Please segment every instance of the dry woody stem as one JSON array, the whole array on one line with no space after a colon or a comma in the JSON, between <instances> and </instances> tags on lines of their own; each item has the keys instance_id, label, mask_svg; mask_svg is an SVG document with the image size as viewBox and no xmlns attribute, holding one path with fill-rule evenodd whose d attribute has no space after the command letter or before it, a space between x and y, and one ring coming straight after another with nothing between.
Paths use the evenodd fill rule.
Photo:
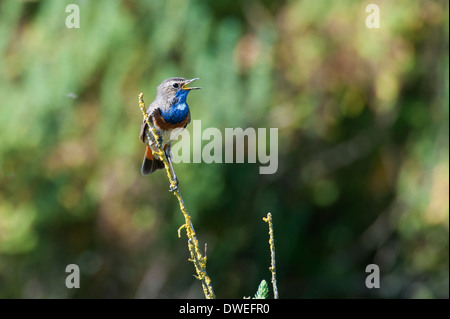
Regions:
<instances>
[{"instance_id":1,"label":"dry woody stem","mask_svg":"<svg viewBox=\"0 0 450 319\"><path fill-rule=\"evenodd\" d=\"M271 281L272 283L273 289L274 299L278 299L278 292L276 278L276 272L275 255L274 236L273 229L272 216L270 212L268 212L266 217L263 217L263 220L268 223L269 227L269 243L271 255L271 267L268 269L271 271L272 277Z\"/></svg>"},{"instance_id":2,"label":"dry woody stem","mask_svg":"<svg viewBox=\"0 0 450 319\"><path fill-rule=\"evenodd\" d=\"M190 254L189 260L194 264L196 272L196 278L202 282L202 286L206 299L215 299L215 297L209 276L207 275L206 268L206 256L203 256L200 250L198 241L190 216L187 211L185 205L178 188L173 191L173 192L179 203L180 209L186 222L178 229L178 237L181 237L181 230L185 228L188 239L188 247ZM143 93L139 93L139 106L142 112L144 118L153 136L155 141L159 141L159 136L153 125L152 121L150 121L149 117L145 111L145 104L143 100ZM171 186L177 185L177 181L172 178L173 174L172 173L167 159L161 145L156 153L160 158L163 161ZM150 144L150 137L149 142Z\"/></svg>"}]
</instances>

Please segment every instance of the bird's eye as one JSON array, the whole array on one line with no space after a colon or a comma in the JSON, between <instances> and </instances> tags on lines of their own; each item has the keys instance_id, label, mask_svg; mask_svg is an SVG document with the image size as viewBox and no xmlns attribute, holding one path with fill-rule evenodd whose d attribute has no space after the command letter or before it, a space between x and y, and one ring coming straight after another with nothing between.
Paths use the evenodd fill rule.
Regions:
<instances>
[{"instance_id":1,"label":"bird's eye","mask_svg":"<svg viewBox=\"0 0 450 319\"><path fill-rule=\"evenodd\" d=\"M180 87L179 86L179 84L177 83L173 83L173 87L176 88Z\"/></svg>"}]
</instances>

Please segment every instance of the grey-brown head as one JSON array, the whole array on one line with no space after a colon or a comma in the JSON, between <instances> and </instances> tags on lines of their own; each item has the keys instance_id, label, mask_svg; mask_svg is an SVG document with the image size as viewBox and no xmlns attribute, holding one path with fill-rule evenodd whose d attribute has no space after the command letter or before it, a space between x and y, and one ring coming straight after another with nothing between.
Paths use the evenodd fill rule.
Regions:
<instances>
[{"instance_id":1,"label":"grey-brown head","mask_svg":"<svg viewBox=\"0 0 450 319\"><path fill-rule=\"evenodd\" d=\"M199 89L201 87L187 87L188 84L200 78L187 79L179 77L174 77L164 80L157 88L157 94L156 98L161 100L162 99L168 102L173 100L176 96L179 97L186 97L190 90Z\"/></svg>"}]
</instances>

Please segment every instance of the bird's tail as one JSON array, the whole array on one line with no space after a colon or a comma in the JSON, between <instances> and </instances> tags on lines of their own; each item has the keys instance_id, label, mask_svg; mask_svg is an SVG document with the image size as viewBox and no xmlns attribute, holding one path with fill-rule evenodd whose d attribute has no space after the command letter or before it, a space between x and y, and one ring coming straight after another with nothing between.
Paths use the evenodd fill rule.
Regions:
<instances>
[{"instance_id":1,"label":"bird's tail","mask_svg":"<svg viewBox=\"0 0 450 319\"><path fill-rule=\"evenodd\" d=\"M153 157L152 151L148 145L146 145L146 150L141 170L142 175L148 175L159 169L165 168L164 167L164 163L161 161Z\"/></svg>"}]
</instances>

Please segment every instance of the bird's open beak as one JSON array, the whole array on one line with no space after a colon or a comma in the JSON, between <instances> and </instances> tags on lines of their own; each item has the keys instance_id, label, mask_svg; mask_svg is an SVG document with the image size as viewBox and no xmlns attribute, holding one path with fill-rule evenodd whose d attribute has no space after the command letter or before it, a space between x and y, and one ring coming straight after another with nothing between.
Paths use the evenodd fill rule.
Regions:
<instances>
[{"instance_id":1,"label":"bird's open beak","mask_svg":"<svg viewBox=\"0 0 450 319\"><path fill-rule=\"evenodd\" d=\"M188 84L194 81L200 79L198 78L192 78L194 79L185 80L187 81L183 84L182 89L185 90L189 90L202 89L199 87L187 87Z\"/></svg>"}]
</instances>

